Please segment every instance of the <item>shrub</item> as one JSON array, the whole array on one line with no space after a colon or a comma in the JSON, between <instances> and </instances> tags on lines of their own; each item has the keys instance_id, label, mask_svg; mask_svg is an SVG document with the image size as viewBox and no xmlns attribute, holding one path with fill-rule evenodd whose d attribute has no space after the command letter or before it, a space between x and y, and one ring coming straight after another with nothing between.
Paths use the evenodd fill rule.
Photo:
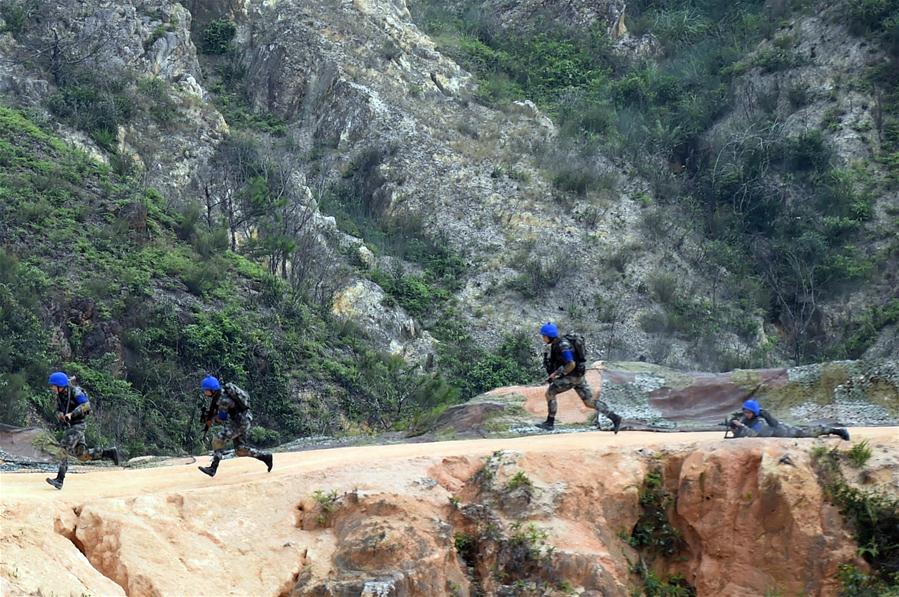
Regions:
<instances>
[{"instance_id":1,"label":"shrub","mask_svg":"<svg viewBox=\"0 0 899 597\"><path fill-rule=\"evenodd\" d=\"M823 134L817 130L812 130L795 137L787 139L785 150L786 158L789 167L802 171L823 171L829 166L832 154L824 139Z\"/></svg>"},{"instance_id":2,"label":"shrub","mask_svg":"<svg viewBox=\"0 0 899 597\"><path fill-rule=\"evenodd\" d=\"M508 481L506 485L506 491L513 491L519 488L532 488L533 484L532 482L523 471L517 471Z\"/></svg>"},{"instance_id":3,"label":"shrub","mask_svg":"<svg viewBox=\"0 0 899 597\"><path fill-rule=\"evenodd\" d=\"M652 297L658 302L663 305L672 305L675 301L678 295L678 285L677 276L669 272L661 271L658 270L651 273L647 280L647 286Z\"/></svg>"},{"instance_id":4,"label":"shrub","mask_svg":"<svg viewBox=\"0 0 899 597\"><path fill-rule=\"evenodd\" d=\"M664 488L661 470L656 469L647 473L640 492L639 502L642 512L630 535L629 543L634 548L646 551L652 555L672 556L684 547L684 542L678 530L671 525L667 514L673 504L673 498Z\"/></svg>"},{"instance_id":5,"label":"shrub","mask_svg":"<svg viewBox=\"0 0 899 597\"><path fill-rule=\"evenodd\" d=\"M280 433L274 430L267 429L261 426L252 426L248 434L248 437L251 443L260 447L267 447L277 445L279 444L281 440Z\"/></svg>"},{"instance_id":6,"label":"shrub","mask_svg":"<svg viewBox=\"0 0 899 597\"><path fill-rule=\"evenodd\" d=\"M846 456L855 468L861 468L870 459L873 454L868 440L864 440L853 445L851 449L846 452Z\"/></svg>"},{"instance_id":7,"label":"shrub","mask_svg":"<svg viewBox=\"0 0 899 597\"><path fill-rule=\"evenodd\" d=\"M119 127L130 121L135 112L135 103L129 83L123 79L105 79L91 73L80 71L73 75L63 87L49 98L49 110L73 126L86 132L104 149L111 152L116 152Z\"/></svg>"},{"instance_id":8,"label":"shrub","mask_svg":"<svg viewBox=\"0 0 899 597\"><path fill-rule=\"evenodd\" d=\"M319 527L326 527L330 525L334 514L338 509L339 505L339 496L336 489L326 493L322 490L317 490L313 493L313 497L320 509L320 513L316 520Z\"/></svg>"},{"instance_id":9,"label":"shrub","mask_svg":"<svg viewBox=\"0 0 899 597\"><path fill-rule=\"evenodd\" d=\"M2 18L5 24L2 32L9 32L16 35L23 31L30 17L31 0L8 0L0 4L0 18Z\"/></svg>"},{"instance_id":10,"label":"shrub","mask_svg":"<svg viewBox=\"0 0 899 597\"><path fill-rule=\"evenodd\" d=\"M232 21L225 19L212 20L202 31L201 51L205 54L214 55L222 55L231 52L231 43L236 34L236 24Z\"/></svg>"}]
</instances>

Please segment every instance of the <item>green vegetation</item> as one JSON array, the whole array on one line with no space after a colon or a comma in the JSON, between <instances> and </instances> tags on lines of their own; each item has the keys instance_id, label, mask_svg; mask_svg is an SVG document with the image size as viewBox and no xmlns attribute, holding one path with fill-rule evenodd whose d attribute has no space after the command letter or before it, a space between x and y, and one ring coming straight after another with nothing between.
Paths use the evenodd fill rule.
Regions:
<instances>
[{"instance_id":1,"label":"green vegetation","mask_svg":"<svg viewBox=\"0 0 899 597\"><path fill-rule=\"evenodd\" d=\"M836 168L828 139L818 130L787 136L774 113L779 97L736 98L734 80L753 67L769 73L801 66L794 35L772 36L776 22L806 5L775 6L758 0L727 3L684 0L662 4L646 0L627 5L631 33L653 32L661 44L661 57L628 61L615 54L604 31L569 30L547 26L524 34L503 29L472 1L452 5L425 0L410 7L419 23L438 40L442 48L479 76L481 101L500 107L518 99L532 99L554 118L561 130L557 157L545 160L557 189L576 197L588 197L598 185L591 164L597 151L625 156L652 184L658 208L646 212L644 228L659 243L675 235L699 231L706 239L701 258L709 267L724 266L742 288L728 289L720 301L693 300L691 289L665 291L663 309L646 315L644 330L679 334L697 343L696 354L704 353L707 340L728 329L748 339L757 335L756 314L786 331L787 347L798 362L810 362L843 349L839 336L823 334L817 306L820 301L864 284L887 256L864 254L865 226L871 215L872 196L881 184L863 167ZM882 89L881 158L887 164L899 164L899 124L896 57L867 75L877 97ZM896 0L852 0L846 4L856 32L879 36L886 47L896 51ZM530 297L552 269L535 261L515 284ZM711 125L738 103L748 104L752 113L728 130L709 135ZM812 101L805 88L785 90L790 104L798 107ZM663 209L696 214L691 223L681 223ZM768 351L740 358L742 365L759 364ZM823 127L835 127L840 115L835 110ZM845 349L858 352L864 339Z\"/></svg>"},{"instance_id":2,"label":"green vegetation","mask_svg":"<svg viewBox=\"0 0 899 597\"><path fill-rule=\"evenodd\" d=\"M864 440L853 445L851 449L846 452L846 456L855 468L860 468L864 466L873 454L868 440Z\"/></svg>"},{"instance_id":3,"label":"green vegetation","mask_svg":"<svg viewBox=\"0 0 899 597\"><path fill-rule=\"evenodd\" d=\"M850 323L848 337L844 343L835 347L830 354L834 358L848 358L855 359L861 357L864 353L876 340L878 333L886 326L899 322L899 299L892 299L883 306L874 306L865 311L856 319Z\"/></svg>"},{"instance_id":4,"label":"green vegetation","mask_svg":"<svg viewBox=\"0 0 899 597\"><path fill-rule=\"evenodd\" d=\"M253 398L254 422L253 440L265 444L302 434L331 433L355 426L372 429L403 428L418 412L456 401L458 393L435 376L421 374L398 359L377 353L358 331L331 320L326 304L295 277L281 277L284 254L272 227L280 213L272 193L278 176L257 170L259 160L245 160L253 175L241 174L236 187L245 186L239 197L253 207L245 212L260 233L256 241L231 250L229 222L199 217L196 211L175 212L159 193L92 161L88 156L70 148L14 110L0 106L0 357L3 422L18 424L53 417L45 377L51 369L62 368L75 375L91 396L96 412L88 424L88 440L99 443L115 442L133 454L178 452L197 449L200 399L195 386L205 371L247 388ZM297 399L297 387L315 387L315 399Z\"/></svg>"},{"instance_id":5,"label":"green vegetation","mask_svg":"<svg viewBox=\"0 0 899 597\"><path fill-rule=\"evenodd\" d=\"M316 490L313 494L313 498L317 504L320 510L320 514L316 517L316 524L320 527L326 527L330 526L333 516L336 512L339 506L339 496L336 489L326 493L322 490Z\"/></svg>"},{"instance_id":6,"label":"green vegetation","mask_svg":"<svg viewBox=\"0 0 899 597\"><path fill-rule=\"evenodd\" d=\"M2 18L4 24L3 28L0 28L0 33L7 32L17 35L24 30L32 11L33 0L8 0L0 4L0 18Z\"/></svg>"},{"instance_id":7,"label":"green vegetation","mask_svg":"<svg viewBox=\"0 0 899 597\"><path fill-rule=\"evenodd\" d=\"M623 532L623 538L633 547L642 553L639 562L633 566L631 571L642 580L642 594L647 596L666 597L692 597L696 591L683 577L676 575L665 578L659 577L653 569L652 562L658 558L670 558L678 553L686 546L679 531L670 524L669 513L674 507L674 500L670 493L665 490L661 467L657 464L645 476L640 492L639 502L642 512L629 536ZM649 562L644 560L644 555L649 556Z\"/></svg>"},{"instance_id":8,"label":"green vegetation","mask_svg":"<svg viewBox=\"0 0 899 597\"><path fill-rule=\"evenodd\" d=\"M662 474L660 468L647 473L641 489L639 502L642 512L629 538L630 545L651 555L669 557L679 552L684 545L679 531L671 525L668 515L669 510L673 507L673 498L664 488Z\"/></svg>"},{"instance_id":9,"label":"green vegetation","mask_svg":"<svg viewBox=\"0 0 899 597\"><path fill-rule=\"evenodd\" d=\"M860 554L872 568L872 574L864 574L851 564L842 565L839 575L844 595L863 596L899 595L899 500L895 496L884 493L861 490L847 483L840 469L841 454L837 449L827 450L816 450L813 455L822 484L831 502L840 508L841 512L853 528ZM855 463L858 457L850 450L845 456Z\"/></svg>"},{"instance_id":10,"label":"green vegetation","mask_svg":"<svg viewBox=\"0 0 899 597\"><path fill-rule=\"evenodd\" d=\"M520 488L529 489L533 487L533 483L527 475L522 471L517 471L508 481L506 484L506 491L513 491Z\"/></svg>"},{"instance_id":11,"label":"green vegetation","mask_svg":"<svg viewBox=\"0 0 899 597\"><path fill-rule=\"evenodd\" d=\"M206 54L215 55L221 55L226 54L232 51L232 41L236 34L236 24L232 21L225 19L218 19L212 21L203 29L201 39L201 51Z\"/></svg>"}]
</instances>

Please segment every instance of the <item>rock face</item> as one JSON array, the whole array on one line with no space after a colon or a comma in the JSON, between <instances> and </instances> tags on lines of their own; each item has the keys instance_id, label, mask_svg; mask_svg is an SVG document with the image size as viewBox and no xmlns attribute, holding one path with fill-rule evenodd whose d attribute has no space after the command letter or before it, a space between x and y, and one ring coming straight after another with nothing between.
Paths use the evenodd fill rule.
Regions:
<instances>
[{"instance_id":1,"label":"rock face","mask_svg":"<svg viewBox=\"0 0 899 597\"><path fill-rule=\"evenodd\" d=\"M387 446L275 455L275 469L267 475L253 459L226 460L212 482L190 466L70 475L63 492L48 493L41 475L3 476L0 582L5 594L72 593L145 595L222 594L356 596L563 594L570 589L584 595L628 595L640 585L631 564L641 558L628 541L649 503L643 497L648 474L656 475L671 498L666 517L684 540L676 554L650 561L658 574L681 573L700 596L782 594L837 595L836 569L842 563L858 563L857 548L838 511L826 502L808 454L816 440L741 440L725 442L699 434L677 441L660 434L624 433L611 440L617 447L603 446L605 436L572 435L518 440ZM867 466L868 487L899 493L895 431L866 432L877 455Z\"/></svg>"},{"instance_id":2,"label":"rock face","mask_svg":"<svg viewBox=\"0 0 899 597\"><path fill-rule=\"evenodd\" d=\"M415 25L404 0L360 0L341 2L234 0L131 0L125 1L41 2L40 15L21 34L0 33L0 92L29 107L46 108L46 98L59 90L55 69L34 51L58 38L73 52L66 60L110 78L154 87L153 105L116 130L115 156L79 131L48 117L66 139L105 161L133 166L172 201L208 207L221 199L204 195L211 181L226 179L213 157L224 139L235 136L209 94L225 61L237 80L227 92L248 101L243 116L275 115L283 122L284 142L273 143L267 132L243 130L276 156L294 161L291 186L308 188L316 201L357 166L361 155L375 155L359 178L363 202L378 217L421 221L425 232L464 256L468 270L455 297L477 340L490 348L508 331L528 329L551 317L593 338L591 358L646 358L669 366L712 369L723 366L723 354L748 355L768 345L763 333L716 332L699 342L665 331L647 331L660 308L648 290L654 272L672 273L687 296L718 296L720 272L703 272L698 240L688 235L665 247L648 236L644 227L653 201L651 186L622 158L596 154L589 168L602 182L584 198L557 190L552 181L570 156L552 152L558 134L551 120L530 102L521 101L497 110L477 103L477 82ZM737 83L738 108L722 119L710 136L733 137L771 98L784 113L794 88L825 89L785 119L784 130L792 133L821 125L833 94L838 95L840 133L834 136L842 160L869 160L876 135L871 124L876 106L856 87L838 84L841 75L859 72L884 56L825 17L798 18L777 35L793 44L802 65L773 74L751 67ZM617 0L486 0L478 6L505 27L547 26L607 30L626 55L652 55L652 37L633 39L626 34L627 3ZM886 276L881 287L860 290L852 299L823 306L826 327L843 325L890 292L896 281ZM222 17L237 22L233 54L200 60L194 45L209 22ZM403 344L395 352L418 353L427 342L410 346L395 333L393 316L380 321L363 321L385 345ZM897 327L891 326L868 356L888 356L895 352ZM890 226L894 190L876 205L873 225ZM356 265L356 259L334 251L334 270ZM746 313L751 327L762 327L756 316ZM147 114L164 106L165 118ZM767 41L757 51L773 49Z\"/></svg>"},{"instance_id":3,"label":"rock face","mask_svg":"<svg viewBox=\"0 0 899 597\"><path fill-rule=\"evenodd\" d=\"M835 506L826 503L807 451L784 445L735 443L717 449L691 453L677 466L676 460L669 460L669 471L677 475L676 526L683 530L690 557L683 569L699 595L750 595L775 590L788 594L828 595L839 593L839 584L835 579L840 563L853 561L858 555ZM799 568L803 573L793 576Z\"/></svg>"}]
</instances>

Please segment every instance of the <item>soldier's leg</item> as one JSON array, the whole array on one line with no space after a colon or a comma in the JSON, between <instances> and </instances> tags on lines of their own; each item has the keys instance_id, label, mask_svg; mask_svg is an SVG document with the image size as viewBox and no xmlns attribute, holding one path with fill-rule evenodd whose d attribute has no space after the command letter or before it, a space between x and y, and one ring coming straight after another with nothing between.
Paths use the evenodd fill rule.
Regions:
<instances>
[{"instance_id":1,"label":"soldier's leg","mask_svg":"<svg viewBox=\"0 0 899 597\"><path fill-rule=\"evenodd\" d=\"M600 428L599 417L600 413L611 420L613 424L613 431L617 434L622 420L620 416L613 412L607 404L599 399L598 396L594 396L591 388L584 377L581 382L573 387L585 405L597 410L597 415L595 421L596 428Z\"/></svg>"},{"instance_id":2,"label":"soldier's leg","mask_svg":"<svg viewBox=\"0 0 899 597\"><path fill-rule=\"evenodd\" d=\"M235 431L240 433L233 438L235 449L235 454L240 457L252 457L257 459L266 464L268 471L271 471L273 463L273 458L271 454L257 450L246 443L246 436L250 427L250 421L249 417L244 417L235 428Z\"/></svg>"},{"instance_id":3,"label":"soldier's leg","mask_svg":"<svg viewBox=\"0 0 899 597\"><path fill-rule=\"evenodd\" d=\"M211 477L215 476L217 469L222 458L224 449L227 443L231 438L227 423L226 423L221 430L214 435L212 439L213 456L210 465L205 467L201 466L197 468Z\"/></svg>"},{"instance_id":4,"label":"soldier's leg","mask_svg":"<svg viewBox=\"0 0 899 597\"><path fill-rule=\"evenodd\" d=\"M79 442L80 435L75 427L68 427L65 432L61 442L57 457L59 461L57 474L55 478L46 478L46 482L53 486L58 490L62 489L67 472L68 466L68 460L70 456L77 456L77 449Z\"/></svg>"},{"instance_id":5,"label":"soldier's leg","mask_svg":"<svg viewBox=\"0 0 899 597\"><path fill-rule=\"evenodd\" d=\"M824 435L836 435L844 440L848 441L850 439L848 429L821 425L811 426L798 428L798 434L790 437L818 437Z\"/></svg>"},{"instance_id":6,"label":"soldier's leg","mask_svg":"<svg viewBox=\"0 0 899 597\"><path fill-rule=\"evenodd\" d=\"M572 388L573 384L570 377L565 376L552 381L547 388L545 395L547 403L547 419L542 423L536 426L545 430L552 430L554 427L554 422L557 411L557 395Z\"/></svg>"}]
</instances>

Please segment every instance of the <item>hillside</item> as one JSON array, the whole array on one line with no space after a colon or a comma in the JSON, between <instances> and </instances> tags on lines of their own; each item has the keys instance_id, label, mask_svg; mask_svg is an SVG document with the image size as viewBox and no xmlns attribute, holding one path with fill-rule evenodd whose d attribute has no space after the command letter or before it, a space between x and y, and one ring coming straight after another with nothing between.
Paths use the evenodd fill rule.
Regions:
<instances>
[{"instance_id":1,"label":"hillside","mask_svg":"<svg viewBox=\"0 0 899 597\"><path fill-rule=\"evenodd\" d=\"M424 413L469 399L496 387L539 380L536 326L549 318L586 333L593 357L646 361L686 371L795 366L835 359L877 359L896 355L897 307L896 80L895 3L852 0L782 5L762 2L633 3L358 0L343 3L237 0L7 1L0 8L0 101L2 105L0 207L3 421L17 424L47 420L44 375L61 366L78 375L98 404L89 439L116 441L131 453L191 451L196 444L196 380L207 371L244 385L256 399L254 441L267 446L302 435L406 430Z\"/></svg>"}]
</instances>

